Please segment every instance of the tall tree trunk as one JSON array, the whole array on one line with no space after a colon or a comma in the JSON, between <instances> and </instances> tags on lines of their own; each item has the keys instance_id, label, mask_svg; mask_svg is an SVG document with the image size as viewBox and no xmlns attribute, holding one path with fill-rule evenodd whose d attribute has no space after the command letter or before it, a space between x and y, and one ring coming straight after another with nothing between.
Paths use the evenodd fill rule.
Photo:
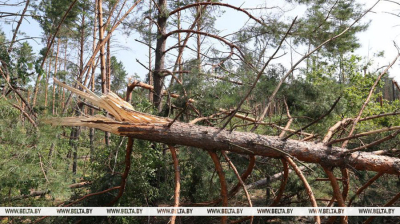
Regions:
<instances>
[{"instance_id":1,"label":"tall tree trunk","mask_svg":"<svg viewBox=\"0 0 400 224\"><path fill-rule=\"evenodd\" d=\"M201 72L201 35L199 34L197 34L197 60L198 72ZM200 15L197 24L197 31L201 32L202 16L203 15ZM196 7L196 11L197 15L201 14L202 12L201 6L200 5ZM201 1L197 0L197 4L198 3Z\"/></svg>"},{"instance_id":2,"label":"tall tree trunk","mask_svg":"<svg viewBox=\"0 0 400 224\"><path fill-rule=\"evenodd\" d=\"M97 15L98 1L96 0L95 3L94 23L93 24L93 38L92 49L93 53L95 52L96 44L96 35L97 19ZM93 161L94 149L94 135L95 133L94 128L90 128L89 130L89 134L90 152L90 159L91 163ZM94 93L95 85L94 86L95 79L95 69L96 69L95 65L95 61L93 60L91 67L92 74L91 75L90 87L89 87ZM92 108L90 108L90 115L94 116L94 112Z\"/></svg>"},{"instance_id":3,"label":"tall tree trunk","mask_svg":"<svg viewBox=\"0 0 400 224\"><path fill-rule=\"evenodd\" d=\"M111 55L110 46L110 42L111 36L110 38L107 42L107 61L106 65L107 70L106 75L106 87L108 91L112 88L110 88L111 70ZM109 132L105 132L105 142L106 146L109 146L110 144L110 134ZM110 116L108 114L108 112L106 116Z\"/></svg>"},{"instance_id":4,"label":"tall tree trunk","mask_svg":"<svg viewBox=\"0 0 400 224\"><path fill-rule=\"evenodd\" d=\"M81 74L83 70L84 64L84 47L85 31L84 33L85 27L85 15L83 10L82 17L81 29L80 44L80 56L79 69L79 73Z\"/></svg>"},{"instance_id":5,"label":"tall tree trunk","mask_svg":"<svg viewBox=\"0 0 400 224\"><path fill-rule=\"evenodd\" d=\"M152 20L149 20L149 46L148 50L149 54L149 60L148 58L149 64L148 66L149 70L148 77L149 85L154 86L153 76L152 67L152 47L151 49L152 43ZM149 90L149 100L152 104L154 102L153 95L153 91L151 90ZM154 0L149 0L149 5L150 17L152 14L152 1Z\"/></svg>"},{"instance_id":6,"label":"tall tree trunk","mask_svg":"<svg viewBox=\"0 0 400 224\"><path fill-rule=\"evenodd\" d=\"M101 83L102 93L105 94L107 93L106 76L106 67L105 52L104 45L102 45L100 49L100 58L101 66L100 70L101 72ZM104 38L103 15L102 0L98 0L98 17L99 25L98 23L99 29L99 42L102 42Z\"/></svg>"},{"instance_id":7,"label":"tall tree trunk","mask_svg":"<svg viewBox=\"0 0 400 224\"><path fill-rule=\"evenodd\" d=\"M64 61L64 71L67 71L67 55L68 43L68 39L65 44ZM65 90L64 88L60 88L60 95L62 95L61 98L62 110L64 110L65 104L64 99L65 101Z\"/></svg>"},{"instance_id":8,"label":"tall tree trunk","mask_svg":"<svg viewBox=\"0 0 400 224\"><path fill-rule=\"evenodd\" d=\"M73 150L73 160L72 171L75 175L77 171L77 167L78 149L78 140L80 135L81 129L81 128L77 126L72 128L70 138L70 145ZM83 103L78 103L78 105L79 106L75 107L75 115L79 115L83 107ZM70 149L68 157L70 158L71 156L71 151Z\"/></svg>"},{"instance_id":9,"label":"tall tree trunk","mask_svg":"<svg viewBox=\"0 0 400 224\"><path fill-rule=\"evenodd\" d=\"M73 149L73 162L72 171L75 175L77 171L77 163L78 147L77 142L79 138L80 134L80 127L73 127L73 128L71 132L72 143L71 145ZM81 29L80 43L79 62L79 74L81 74L83 70L84 64L83 58L84 52L84 39L85 31L84 33L85 27L85 11L82 12ZM83 103L79 102L77 106L75 108L75 115L79 115L83 108Z\"/></svg>"},{"instance_id":10,"label":"tall tree trunk","mask_svg":"<svg viewBox=\"0 0 400 224\"><path fill-rule=\"evenodd\" d=\"M167 0L158 0L158 4L161 10L158 16L157 22L159 26L159 29L157 33L157 40L155 54L155 69L153 74L154 86L154 104L158 111L161 112L162 106L162 91L164 82L164 78L161 71L165 68L165 56L164 52L166 47L166 39L165 34L167 23L168 14L167 13Z\"/></svg>"},{"instance_id":11,"label":"tall tree trunk","mask_svg":"<svg viewBox=\"0 0 400 224\"><path fill-rule=\"evenodd\" d=\"M111 90L111 52L110 48L111 36L107 42L107 61L106 65L107 70L106 75L106 85L108 90Z\"/></svg>"},{"instance_id":12,"label":"tall tree trunk","mask_svg":"<svg viewBox=\"0 0 400 224\"><path fill-rule=\"evenodd\" d=\"M37 98L38 90L39 92L40 81L42 76L42 72L40 72L37 77L35 85L34 90L32 101L32 107L35 107ZM47 42L46 45L47 46L48 46L50 39L49 37ZM50 38L50 35L49 36Z\"/></svg>"},{"instance_id":13,"label":"tall tree trunk","mask_svg":"<svg viewBox=\"0 0 400 224\"><path fill-rule=\"evenodd\" d=\"M100 49L100 56L101 68L100 66L101 74L101 83L102 93L105 94L108 92L107 85L106 62L104 45L102 45ZM102 0L98 0L98 9L99 33L99 42L102 42L104 38L104 32L103 17ZM109 135L106 131L105 134L105 141L106 145L109 145Z\"/></svg>"},{"instance_id":14,"label":"tall tree trunk","mask_svg":"<svg viewBox=\"0 0 400 224\"><path fill-rule=\"evenodd\" d=\"M178 67L179 75L179 79L182 83L183 79L183 73L180 72L183 70L182 65L182 57L179 57L178 60ZM180 10L177 14L177 29L180 30L181 28L181 14ZM181 33L178 33L178 44L180 50L182 46L181 39ZM178 1L178 4L180 4L180 1ZM171 83L173 80L174 79L171 79Z\"/></svg>"},{"instance_id":15,"label":"tall tree trunk","mask_svg":"<svg viewBox=\"0 0 400 224\"><path fill-rule=\"evenodd\" d=\"M55 62L54 73L53 78L56 78L57 73L58 71L57 72L58 66L57 68L58 62L59 51L60 45L60 38L58 38L57 49L56 57ZM52 104L52 113L54 116L55 112L55 86L56 86L54 82L53 83L53 87Z\"/></svg>"},{"instance_id":16,"label":"tall tree trunk","mask_svg":"<svg viewBox=\"0 0 400 224\"><path fill-rule=\"evenodd\" d=\"M46 77L45 92L45 101L44 106L47 107L48 95L48 89L49 81L50 73L51 69L52 57L50 57L48 63L48 69ZM53 49L50 53L51 54L53 53Z\"/></svg>"}]
</instances>

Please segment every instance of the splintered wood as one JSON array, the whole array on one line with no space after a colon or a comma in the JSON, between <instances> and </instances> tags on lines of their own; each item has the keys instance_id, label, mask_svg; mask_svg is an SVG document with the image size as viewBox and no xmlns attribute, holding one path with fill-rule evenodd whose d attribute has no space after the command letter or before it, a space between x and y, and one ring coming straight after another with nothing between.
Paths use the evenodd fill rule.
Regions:
<instances>
[{"instance_id":1,"label":"splintered wood","mask_svg":"<svg viewBox=\"0 0 400 224\"><path fill-rule=\"evenodd\" d=\"M104 109L108 112L113 116L115 120L99 115L90 118L86 118L85 121L101 121L110 122L115 123L115 121L134 123L138 123L165 124L171 122L167 119L161 118L135 111L133 107L114 93L110 91L106 94L102 96L98 96L86 87L78 82L78 84L85 92L69 86L55 79L54 82L60 86L65 88L87 100L94 105ZM72 120L68 120L68 122L73 122ZM62 125L67 125L66 123Z\"/></svg>"}]
</instances>

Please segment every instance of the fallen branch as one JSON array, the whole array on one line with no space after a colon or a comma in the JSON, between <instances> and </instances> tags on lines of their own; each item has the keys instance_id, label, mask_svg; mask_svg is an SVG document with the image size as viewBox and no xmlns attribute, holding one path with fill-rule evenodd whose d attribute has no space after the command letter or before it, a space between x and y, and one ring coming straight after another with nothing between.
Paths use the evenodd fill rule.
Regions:
<instances>
[{"instance_id":1,"label":"fallen branch","mask_svg":"<svg viewBox=\"0 0 400 224\"><path fill-rule=\"evenodd\" d=\"M400 128L400 126L391 126L393 127L388 127L381 129L379 129L371 131L361 133L352 135L344 138L338 139L333 140L325 144L328 145L328 146L336 143L346 141L352 139L361 137L373 134L395 130L399 130Z\"/></svg>"},{"instance_id":2,"label":"fallen branch","mask_svg":"<svg viewBox=\"0 0 400 224\"><path fill-rule=\"evenodd\" d=\"M394 132L391 134L385 137L373 142L366 145L355 148L348 151L348 153L352 153L358 151L366 149L379 144L383 142L387 141L397 136L400 132L400 130L396 130L398 131Z\"/></svg>"},{"instance_id":3,"label":"fallen branch","mask_svg":"<svg viewBox=\"0 0 400 224\"><path fill-rule=\"evenodd\" d=\"M175 175L175 183L174 202L174 208L178 208L179 207L180 193L180 173L176 150L174 146L169 145L169 149L170 149L174 165ZM175 224L176 216L177 215L173 215L171 218L171 224ZM174 214L176 214L177 210L174 210Z\"/></svg>"}]
</instances>

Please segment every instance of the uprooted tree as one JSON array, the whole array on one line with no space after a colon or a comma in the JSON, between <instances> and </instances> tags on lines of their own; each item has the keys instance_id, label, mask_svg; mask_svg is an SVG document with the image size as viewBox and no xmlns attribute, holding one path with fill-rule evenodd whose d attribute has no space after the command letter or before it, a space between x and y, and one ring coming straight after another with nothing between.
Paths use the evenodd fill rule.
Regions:
<instances>
[{"instance_id":1,"label":"uprooted tree","mask_svg":"<svg viewBox=\"0 0 400 224\"><path fill-rule=\"evenodd\" d=\"M173 202L167 202L171 206L231 205L229 200L235 198L235 204L245 203L249 206L254 205L249 189L261 188L266 185L265 194L267 206L290 205L305 197L308 202L298 201L301 205L350 207L368 187L379 181L390 187L400 173L400 160L397 155L399 102L395 97L398 85L387 78L388 70L397 62L400 52L389 65L367 74L369 64L363 66L363 73L359 70L361 58L348 54L359 46L354 34L366 29L368 25L360 25L360 21L379 1L365 11L356 11L360 7L351 1L307 1L310 13L306 19L295 18L286 23L277 20L278 16L253 16L252 10L217 1L149 1L147 6L139 0L134 3L96 0L94 6L86 1L72 1L62 15L51 13L58 26L52 26L45 38L46 47L37 65L37 75L33 95L21 93L22 83L14 70L13 55L1 62L3 99L21 114L21 120L32 124L34 136L39 136L46 124L71 127L66 161L73 160L72 171L75 176L79 171L79 137L89 128L89 159L100 172L97 178L109 181L94 190L62 202L61 206L71 206L107 193L114 193L110 201L91 201L98 205L114 205L122 200L127 189L135 183L130 180L132 160L152 155L153 151L170 152L174 175ZM148 71L147 81L130 80L126 92L121 94L120 86L126 74L122 65L112 54L110 40L120 24L141 34L142 40L136 41L149 47L149 65L136 61ZM197 149L205 150L195 156L210 155L214 169L210 183L217 174L219 181L219 196L210 201L197 201L199 192L198 186L205 171L198 167L185 164L194 162L192 156L186 156L187 161L178 160L178 156ZM235 33L223 36L213 27L219 9L233 10L248 17L252 23ZM59 145L52 142L46 159L38 149L37 156L47 188L53 183L50 170L58 170L52 163ZM67 48L69 37L77 39L79 64L70 65L75 75L67 78ZM306 46L308 50L286 68L277 61L286 47L293 53L296 46ZM72 115L67 117L42 118L38 93L45 91L45 112L50 88L53 92L51 109L53 116L58 113ZM20 195L14 196L10 191L2 204L50 194L50 190L19 190ZM96 159L96 152L96 135L94 128L104 131L103 139L109 154L107 159ZM146 166L157 169L155 188L160 188L160 182L173 175L166 173L165 165L146 160ZM295 187L289 166L299 178L307 197L294 190L286 194L288 186ZM85 27L93 26L93 47L88 54L88 61L84 64L85 44L89 35ZM349 223L349 217L316 217L314 222ZM69 189L84 188L93 184L92 180L85 180L86 169L82 175L84 181L64 187ZM143 156L133 150L142 146L135 146L135 139L148 141ZM387 202L380 201L379 205L392 206L400 196L396 190ZM125 157L121 160L117 153L127 137ZM71 21L77 18L77 10L81 10L80 25L73 27ZM148 7L139 18L131 16L132 12L142 12L144 6ZM45 81L41 81L45 64L49 67ZM65 43L65 56L61 59L60 43ZM282 179L275 191L270 185L278 179ZM233 222L253 221L253 217L244 217ZM60 65L64 61L64 73L56 72ZM259 167L279 171L272 175ZM322 185L310 184L309 175ZM84 16L93 13L93 21L88 22ZM40 148L38 140L33 140L32 148ZM197 53L195 59L185 56L189 52ZM152 201L150 193L144 197L147 204ZM183 28L182 21L190 21L188 28ZM251 175L259 177L257 181L249 182ZM182 185L183 178L190 179L190 184ZM100 63L100 75L96 77L97 64ZM228 217L221 217L221 223L228 223ZM124 167L120 176L117 170L118 165ZM180 167L189 167L188 176ZM66 129L56 135L66 137ZM187 196L183 202L181 195L185 190ZM238 180L229 180L228 172ZM50 74L53 59L55 72ZM141 182L145 177L139 176L135 181ZM175 224L177 217L172 216L170 221ZM387 84L391 87L392 94L387 92ZM256 10L271 10L267 6ZM32 184L31 188L38 189L38 184ZM383 180L379 179L385 174L389 177ZM241 163L241 168L236 168L235 163ZM297 75L298 67L305 65ZM368 218L364 223L369 223L374 219ZM11 155L10 160L21 155ZM325 183L330 183L329 193ZM15 41L13 36L9 50ZM246 202L239 197L243 193ZM148 171L149 180L153 173ZM244 167L244 173L238 173Z\"/></svg>"}]
</instances>

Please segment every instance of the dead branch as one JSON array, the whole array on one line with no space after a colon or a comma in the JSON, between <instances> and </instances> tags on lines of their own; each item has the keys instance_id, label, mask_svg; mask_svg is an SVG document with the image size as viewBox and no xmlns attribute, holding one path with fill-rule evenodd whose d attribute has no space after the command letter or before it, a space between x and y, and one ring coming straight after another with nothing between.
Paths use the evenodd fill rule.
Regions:
<instances>
[{"instance_id":1,"label":"dead branch","mask_svg":"<svg viewBox=\"0 0 400 224\"><path fill-rule=\"evenodd\" d=\"M42 154L41 156L40 152L38 152L39 162L42 172L46 181L46 183L49 183L49 181L47 177L46 173L44 169L42 159Z\"/></svg>"},{"instance_id":2,"label":"dead branch","mask_svg":"<svg viewBox=\"0 0 400 224\"><path fill-rule=\"evenodd\" d=\"M24 199L33 197L42 196L43 196L49 193L51 191L47 190L43 190L45 191L32 191L28 194L26 195L22 195L10 198L6 198L1 201L0 203L10 202Z\"/></svg>"},{"instance_id":3,"label":"dead branch","mask_svg":"<svg viewBox=\"0 0 400 224\"><path fill-rule=\"evenodd\" d=\"M325 144L328 145L328 146L336 143L341 142L348 140L365 136L373 134L395 130L399 130L400 128L400 126L394 126L392 127L388 127L381 129L379 129L371 131L361 133L352 135L347 137L333 140Z\"/></svg>"},{"instance_id":4,"label":"dead branch","mask_svg":"<svg viewBox=\"0 0 400 224\"><path fill-rule=\"evenodd\" d=\"M231 80L230 79L225 77L221 77L216 75L210 74L200 73L198 74L202 75L216 79L232 83L238 85L245 85L242 82Z\"/></svg>"},{"instance_id":5,"label":"dead branch","mask_svg":"<svg viewBox=\"0 0 400 224\"><path fill-rule=\"evenodd\" d=\"M252 155L250 156L249 157L249 164L246 170L241 176L242 181L244 182L252 172L253 168L254 170L255 162L255 157L256 156ZM229 198L233 197L238 191L240 188L241 184L239 183L238 183L229 191L228 196ZM246 187L247 189L247 186Z\"/></svg>"},{"instance_id":6,"label":"dead branch","mask_svg":"<svg viewBox=\"0 0 400 224\"><path fill-rule=\"evenodd\" d=\"M277 128L283 131L295 132L296 130L284 127L271 123L267 123L261 122L257 123L257 121L255 118L247 116L242 114L236 113L234 116L243 120L249 121L254 123L255 124L269 125L273 127ZM221 108L218 110L222 112L225 114L231 114L235 111L233 110L226 110ZM299 133L295 133L301 135L305 135L309 137L315 137L315 135L301 131Z\"/></svg>"},{"instance_id":7,"label":"dead branch","mask_svg":"<svg viewBox=\"0 0 400 224\"><path fill-rule=\"evenodd\" d=\"M77 183L69 185L70 190L71 189L84 187L92 184L92 182L90 181L85 181L83 182Z\"/></svg>"},{"instance_id":8,"label":"dead branch","mask_svg":"<svg viewBox=\"0 0 400 224\"><path fill-rule=\"evenodd\" d=\"M383 117L390 116L395 116L400 114L400 112L395 111L395 112L390 113L386 113L375 115L370 116L363 118L360 119L359 122L369 120Z\"/></svg>"},{"instance_id":9,"label":"dead branch","mask_svg":"<svg viewBox=\"0 0 400 224\"><path fill-rule=\"evenodd\" d=\"M284 157L285 160L291 165L293 169L299 177L303 183L306 189L306 191L309 197L312 207L318 207L317 203L314 196L313 192L305 177L302 172L292 159L288 157ZM319 216L315 216L315 222L319 224L321 223L320 217Z\"/></svg>"},{"instance_id":10,"label":"dead branch","mask_svg":"<svg viewBox=\"0 0 400 224\"><path fill-rule=\"evenodd\" d=\"M389 154L398 152L399 150L395 148L392 149L384 150L373 151L374 154L379 155L387 155Z\"/></svg>"},{"instance_id":11,"label":"dead branch","mask_svg":"<svg viewBox=\"0 0 400 224\"><path fill-rule=\"evenodd\" d=\"M341 127L343 127L347 125L354 120L350 118L347 118L337 122L336 124L329 128L329 129L322 142L325 143L327 143L332 137L334 133L335 132Z\"/></svg>"},{"instance_id":12,"label":"dead branch","mask_svg":"<svg viewBox=\"0 0 400 224\"><path fill-rule=\"evenodd\" d=\"M400 132L400 130L396 130L398 131L394 132L391 134L385 137L375 141L366 145L355 148L348 151L348 153L350 153L366 149L379 144L383 142L387 141L397 136Z\"/></svg>"},{"instance_id":13,"label":"dead branch","mask_svg":"<svg viewBox=\"0 0 400 224\"><path fill-rule=\"evenodd\" d=\"M213 118L222 114L224 114L224 112L220 112L220 113L213 114L209 116L205 117L202 117L196 118L189 122L189 124L195 124L199 122L204 120L208 120Z\"/></svg>"}]
</instances>

